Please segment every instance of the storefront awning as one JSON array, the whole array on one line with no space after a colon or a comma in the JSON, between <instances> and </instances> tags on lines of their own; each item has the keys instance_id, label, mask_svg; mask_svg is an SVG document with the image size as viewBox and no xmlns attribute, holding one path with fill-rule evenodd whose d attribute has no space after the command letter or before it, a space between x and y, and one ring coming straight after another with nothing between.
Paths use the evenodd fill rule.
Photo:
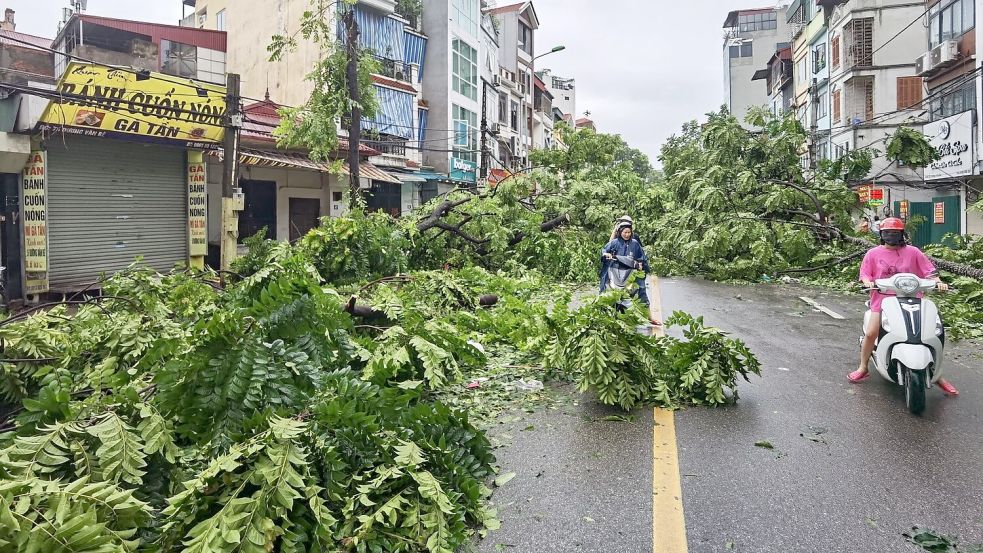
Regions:
<instances>
[{"instance_id":1,"label":"storefront awning","mask_svg":"<svg viewBox=\"0 0 983 553\"><path fill-rule=\"evenodd\" d=\"M391 174L367 162L363 162L359 164L360 178L367 178L373 180L398 184L402 184L402 181ZM349 167L346 162L343 166L343 174L349 173Z\"/></svg>"},{"instance_id":2,"label":"storefront awning","mask_svg":"<svg viewBox=\"0 0 983 553\"><path fill-rule=\"evenodd\" d=\"M418 171L413 174L427 181L444 181L448 180L448 176L445 174L441 174L430 171Z\"/></svg>"},{"instance_id":3,"label":"storefront awning","mask_svg":"<svg viewBox=\"0 0 983 553\"><path fill-rule=\"evenodd\" d=\"M245 149L241 149L239 159L241 164L251 166L287 168L298 168L316 171L328 171L328 165L324 163L316 162L310 159L305 155L297 153L273 152L259 150Z\"/></svg>"},{"instance_id":4,"label":"storefront awning","mask_svg":"<svg viewBox=\"0 0 983 553\"><path fill-rule=\"evenodd\" d=\"M239 158L241 164L251 166L285 168L296 168L321 172L330 172L330 163L314 161L303 153L277 152L263 150L241 149ZM387 172L367 162L361 162L359 166L361 177L385 182L400 184L401 180ZM348 163L343 163L342 174L349 173Z\"/></svg>"},{"instance_id":5,"label":"storefront awning","mask_svg":"<svg viewBox=\"0 0 983 553\"><path fill-rule=\"evenodd\" d=\"M404 183L418 183L427 182L427 179L412 173L392 172L391 174L397 178Z\"/></svg>"}]
</instances>

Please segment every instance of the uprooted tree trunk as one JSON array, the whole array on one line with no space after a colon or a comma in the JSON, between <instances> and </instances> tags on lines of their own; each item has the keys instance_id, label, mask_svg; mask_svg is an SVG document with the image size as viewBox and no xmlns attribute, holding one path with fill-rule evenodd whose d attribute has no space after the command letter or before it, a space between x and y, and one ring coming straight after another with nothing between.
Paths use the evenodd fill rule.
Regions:
<instances>
[{"instance_id":1,"label":"uprooted tree trunk","mask_svg":"<svg viewBox=\"0 0 983 553\"><path fill-rule=\"evenodd\" d=\"M429 216L417 223L417 229L421 234L434 229L438 229L442 232L448 232L459 237L475 247L476 251L480 256L488 253L486 247L491 239L473 236L463 228L474 220L474 216L468 215L463 217L461 221L454 224L450 223L445 220L449 215L453 214L455 209L476 199L485 197L485 194L477 194L455 200L447 199L436 206ZM540 231L544 233L552 231L570 221L570 215L565 213L545 222L540 225ZM523 232L517 232L509 241L508 246L516 246L529 235Z\"/></svg>"}]
</instances>

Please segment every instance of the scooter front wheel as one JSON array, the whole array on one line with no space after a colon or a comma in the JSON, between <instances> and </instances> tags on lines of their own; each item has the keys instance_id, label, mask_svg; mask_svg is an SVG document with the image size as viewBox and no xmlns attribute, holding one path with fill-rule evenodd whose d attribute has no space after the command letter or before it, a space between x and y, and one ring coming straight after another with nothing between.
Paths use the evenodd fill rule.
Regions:
<instances>
[{"instance_id":1,"label":"scooter front wheel","mask_svg":"<svg viewBox=\"0 0 983 553\"><path fill-rule=\"evenodd\" d=\"M904 377L904 384L906 405L910 413L916 415L921 415L925 408L926 398L926 371L922 370L912 370L902 364L901 363L900 368Z\"/></svg>"}]
</instances>

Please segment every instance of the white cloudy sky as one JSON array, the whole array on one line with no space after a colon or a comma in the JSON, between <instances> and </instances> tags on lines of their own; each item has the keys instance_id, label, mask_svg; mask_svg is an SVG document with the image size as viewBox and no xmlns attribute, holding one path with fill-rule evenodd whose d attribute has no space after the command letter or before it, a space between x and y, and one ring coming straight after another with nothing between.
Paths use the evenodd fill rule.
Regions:
<instances>
[{"instance_id":1,"label":"white cloudy sky","mask_svg":"<svg viewBox=\"0 0 983 553\"><path fill-rule=\"evenodd\" d=\"M733 9L762 7L770 3L765 0L534 0L541 23L536 45L540 52L562 43L568 49L537 60L538 68L551 67L555 74L576 77L578 86L578 112L588 110L602 131L622 134L631 144L650 155L654 162L662 142L685 122L719 106L723 100L721 41L721 27L727 12ZM181 0L88 0L88 10L91 14L175 24L181 16ZM68 5L68 0L2 0L0 6L15 9L19 32L53 37L62 7ZM499 0L500 6L513 0Z\"/></svg>"}]
</instances>

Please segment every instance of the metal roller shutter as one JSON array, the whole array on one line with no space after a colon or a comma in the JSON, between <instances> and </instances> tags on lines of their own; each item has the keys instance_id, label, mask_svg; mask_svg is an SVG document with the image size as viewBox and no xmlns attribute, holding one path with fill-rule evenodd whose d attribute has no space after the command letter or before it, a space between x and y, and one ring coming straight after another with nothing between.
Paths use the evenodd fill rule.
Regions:
<instances>
[{"instance_id":1,"label":"metal roller shutter","mask_svg":"<svg viewBox=\"0 0 983 553\"><path fill-rule=\"evenodd\" d=\"M48 205L49 281L53 290L69 288L96 280L101 273L118 271L130 265L138 256L150 267L165 271L186 260L187 244L186 162L184 150L156 145L146 145L112 140L59 137L48 141Z\"/></svg>"}]
</instances>

